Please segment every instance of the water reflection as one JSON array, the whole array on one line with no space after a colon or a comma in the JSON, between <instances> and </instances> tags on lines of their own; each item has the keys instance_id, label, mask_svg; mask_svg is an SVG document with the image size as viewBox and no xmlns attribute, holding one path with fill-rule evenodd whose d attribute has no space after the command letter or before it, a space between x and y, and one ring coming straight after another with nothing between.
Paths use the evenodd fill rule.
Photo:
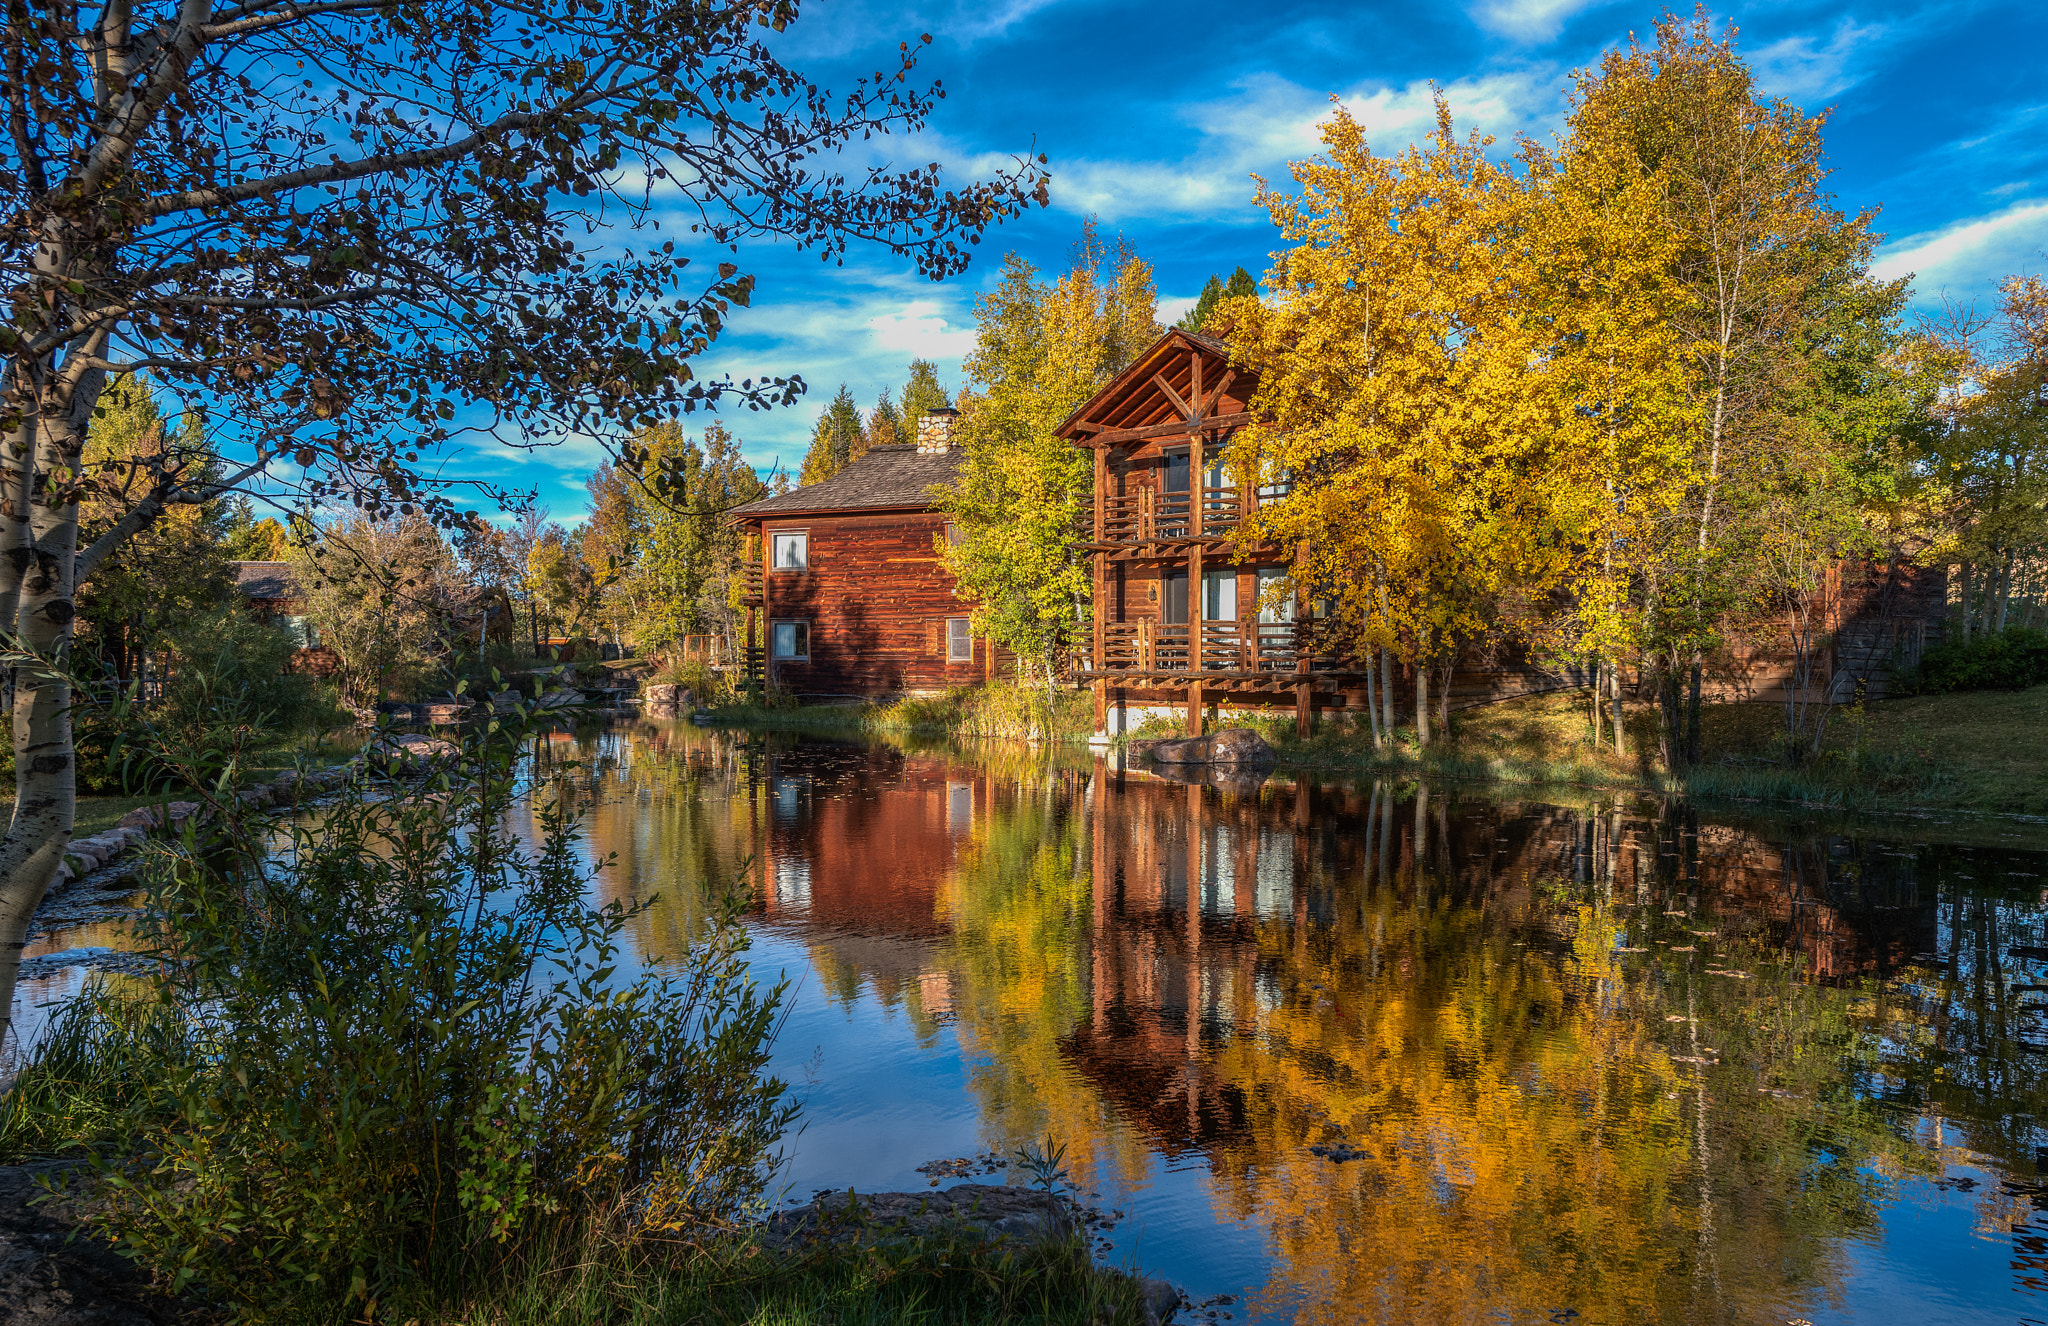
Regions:
<instances>
[{"instance_id":1,"label":"water reflection","mask_svg":"<svg viewBox=\"0 0 2048 1326\"><path fill-rule=\"evenodd\" d=\"M1001 1147L1052 1134L1070 1145L1082 1184L1121 1195L1153 1231L1143 1257L1206 1292L1244 1292L1253 1313L1307 1322L1556 1320L1665 1321L1973 1320L2038 1315L2048 1237L2035 1169L2043 1051L2040 853L1702 816L1680 805L1630 799L1541 806L1409 786L1173 783L1088 760L749 738L680 728L611 735L586 751L593 845L617 856L607 887L661 900L642 916L644 953L674 952L704 913L700 881L747 877L760 933L809 966L806 999L842 1015L816 1021L830 1151L800 1140L798 1171L842 1175L875 1147L865 1186L918 1184L902 1157L941 1143L919 1120L970 1111L980 1140ZM834 1066L893 1056L947 1071L834 1092ZM875 1130L909 1130L892 1152Z\"/></svg>"},{"instance_id":2,"label":"water reflection","mask_svg":"<svg viewBox=\"0 0 2048 1326\"><path fill-rule=\"evenodd\" d=\"M1165 781L1080 755L905 748L711 732L680 725L537 742L536 783L579 794L606 893L644 901L634 941L645 960L687 945L724 883L747 889L761 968L801 977L780 1066L809 1098L792 1170L795 1186L917 1187L919 1162L1053 1136L1067 1144L1078 1181L1133 1217L1116 1232L1120 1249L1202 1294L1237 1293L1236 1315L1308 1321L1970 1321L2048 1318L2048 1193L2037 1177L2048 990L2041 854L1988 829L1909 832L1702 814L1676 803L1625 798L1537 804L1412 785ZM45 949L110 941L83 930L46 935Z\"/></svg>"}]
</instances>

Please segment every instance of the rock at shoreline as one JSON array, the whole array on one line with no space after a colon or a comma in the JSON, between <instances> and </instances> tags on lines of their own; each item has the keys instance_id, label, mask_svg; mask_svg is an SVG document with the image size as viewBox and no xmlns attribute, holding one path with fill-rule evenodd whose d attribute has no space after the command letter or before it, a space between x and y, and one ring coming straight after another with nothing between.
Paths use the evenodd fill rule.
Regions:
<instances>
[{"instance_id":1,"label":"rock at shoreline","mask_svg":"<svg viewBox=\"0 0 2048 1326\"><path fill-rule=\"evenodd\" d=\"M368 754L390 760L414 760L429 762L456 757L460 752L460 747L453 742L419 734L401 734L388 737L369 748Z\"/></svg>"},{"instance_id":2,"label":"rock at shoreline","mask_svg":"<svg viewBox=\"0 0 2048 1326\"><path fill-rule=\"evenodd\" d=\"M1029 1241L1064 1237L1077 1226L1077 1217L1064 1200L1022 1187L964 1184L930 1192L859 1193L854 1191L821 1193L813 1203L769 1216L761 1225L763 1244L778 1250L812 1242L871 1244L936 1236L958 1236Z\"/></svg>"},{"instance_id":3,"label":"rock at shoreline","mask_svg":"<svg viewBox=\"0 0 2048 1326\"><path fill-rule=\"evenodd\" d=\"M1256 731L1246 728L1230 728L1203 737L1153 742L1143 750L1155 763L1212 765L1242 768L1269 768L1275 763L1274 751Z\"/></svg>"},{"instance_id":4,"label":"rock at shoreline","mask_svg":"<svg viewBox=\"0 0 2048 1326\"><path fill-rule=\"evenodd\" d=\"M645 690L642 714L645 718L669 720L676 719L694 708L694 698L687 687L671 684L649 685Z\"/></svg>"},{"instance_id":5,"label":"rock at shoreline","mask_svg":"<svg viewBox=\"0 0 2048 1326\"><path fill-rule=\"evenodd\" d=\"M139 808L124 815L118 822L118 827L151 829L157 826L161 820L167 819L173 826L199 812L199 803L188 801L174 801L164 807L150 806Z\"/></svg>"}]
</instances>

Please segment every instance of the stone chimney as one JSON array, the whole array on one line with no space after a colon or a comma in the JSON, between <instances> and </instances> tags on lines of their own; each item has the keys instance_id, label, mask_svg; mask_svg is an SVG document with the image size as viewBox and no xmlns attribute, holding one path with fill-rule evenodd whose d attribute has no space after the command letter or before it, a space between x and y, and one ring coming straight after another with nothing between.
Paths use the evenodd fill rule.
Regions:
<instances>
[{"instance_id":1,"label":"stone chimney","mask_svg":"<svg viewBox=\"0 0 2048 1326\"><path fill-rule=\"evenodd\" d=\"M924 455L944 455L957 445L954 434L960 412L950 406L927 411L917 422L916 451Z\"/></svg>"}]
</instances>

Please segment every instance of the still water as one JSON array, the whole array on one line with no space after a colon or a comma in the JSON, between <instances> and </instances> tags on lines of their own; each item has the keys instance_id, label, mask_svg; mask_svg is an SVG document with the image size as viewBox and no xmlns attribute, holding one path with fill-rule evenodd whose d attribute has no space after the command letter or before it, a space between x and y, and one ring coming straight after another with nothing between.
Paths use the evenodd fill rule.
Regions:
<instances>
[{"instance_id":1,"label":"still water","mask_svg":"<svg viewBox=\"0 0 2048 1326\"><path fill-rule=\"evenodd\" d=\"M2008 825L1910 827L1765 819L1637 798L1518 800L1471 788L1273 778L1220 786L1180 784L1082 756L996 747L966 752L645 725L540 742L536 770L580 787L602 895L647 904L634 935L641 962L681 949L706 917L710 882L739 880L751 893L752 964L793 987L774 1065L806 1105L788 1157L789 1190L924 1188L928 1163L1055 1143L1091 1204L1120 1213L1106 1256L1167 1277L1236 1322L1979 1323L2048 1321L2048 1095L2048 944L2040 835Z\"/></svg>"}]
</instances>

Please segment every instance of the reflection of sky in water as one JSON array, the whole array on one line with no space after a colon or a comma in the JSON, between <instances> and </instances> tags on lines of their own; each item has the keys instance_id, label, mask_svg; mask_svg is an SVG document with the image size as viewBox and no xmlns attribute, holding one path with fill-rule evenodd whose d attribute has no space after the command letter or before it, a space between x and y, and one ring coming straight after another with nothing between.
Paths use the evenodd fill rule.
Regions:
<instances>
[{"instance_id":1,"label":"reflection of sky in water","mask_svg":"<svg viewBox=\"0 0 2048 1326\"><path fill-rule=\"evenodd\" d=\"M1056 1138L1104 1210L1128 1210L1113 1251L1202 1295L1239 1294L1233 1313L1283 1320L1586 1321L1951 1322L2047 1317L2048 1230L2036 1231L2035 1123L2048 1040L2008 987L2046 979L2020 957L1991 972L1980 955L2040 943L2042 856L1994 846L1886 841L1613 800L1568 807L1274 781L1251 793L1112 778L1085 758L998 752L973 758L772 738L751 744L684 727L584 749L592 857L616 853L599 895L653 901L634 930L639 953L675 953L706 915L705 881L750 878L754 970L793 983L773 1068L806 1104L787 1173L790 1190L923 1188L922 1163ZM41 998L76 990L66 973Z\"/></svg>"}]
</instances>

